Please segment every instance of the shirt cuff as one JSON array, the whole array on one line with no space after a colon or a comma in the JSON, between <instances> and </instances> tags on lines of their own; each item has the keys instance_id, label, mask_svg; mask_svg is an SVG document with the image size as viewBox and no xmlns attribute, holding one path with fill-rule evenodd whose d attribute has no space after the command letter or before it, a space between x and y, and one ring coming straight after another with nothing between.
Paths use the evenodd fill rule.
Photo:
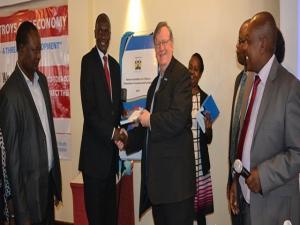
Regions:
<instances>
[{"instance_id":1,"label":"shirt cuff","mask_svg":"<svg viewBox=\"0 0 300 225\"><path fill-rule=\"evenodd\" d=\"M112 137L111 135L111 140L113 140L115 129L116 128L113 128Z\"/></svg>"}]
</instances>

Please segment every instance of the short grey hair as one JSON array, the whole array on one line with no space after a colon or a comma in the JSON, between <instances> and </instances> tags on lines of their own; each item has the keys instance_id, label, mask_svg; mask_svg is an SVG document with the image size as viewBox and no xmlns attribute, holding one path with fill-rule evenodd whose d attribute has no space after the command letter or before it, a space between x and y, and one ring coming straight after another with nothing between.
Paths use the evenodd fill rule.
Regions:
<instances>
[{"instance_id":1,"label":"short grey hair","mask_svg":"<svg viewBox=\"0 0 300 225\"><path fill-rule=\"evenodd\" d=\"M168 22L163 21L161 22L159 22L156 27L153 35L153 42L155 42L155 39L158 34L163 27L166 27L168 29L170 37L170 39L173 43L173 35L172 31L170 27L167 23Z\"/></svg>"}]
</instances>

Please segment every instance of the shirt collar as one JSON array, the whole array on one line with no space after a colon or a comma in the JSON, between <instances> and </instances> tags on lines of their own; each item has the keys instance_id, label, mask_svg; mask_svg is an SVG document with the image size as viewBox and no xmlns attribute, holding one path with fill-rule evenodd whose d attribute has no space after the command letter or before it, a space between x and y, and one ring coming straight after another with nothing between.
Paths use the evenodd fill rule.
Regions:
<instances>
[{"instance_id":1,"label":"shirt collar","mask_svg":"<svg viewBox=\"0 0 300 225\"><path fill-rule=\"evenodd\" d=\"M269 60L263 67L259 72L258 74L260 78L262 83L265 84L270 72L275 56L274 53L271 58Z\"/></svg>"},{"instance_id":2,"label":"shirt collar","mask_svg":"<svg viewBox=\"0 0 300 225\"><path fill-rule=\"evenodd\" d=\"M37 84L38 80L39 80L39 76L38 76L37 72L34 72L34 78L32 82L26 75L18 63L17 61L17 65L23 76L25 80L28 85L33 85Z\"/></svg>"},{"instance_id":3,"label":"shirt collar","mask_svg":"<svg viewBox=\"0 0 300 225\"><path fill-rule=\"evenodd\" d=\"M101 59L103 62L103 56L106 56L108 59L108 53L104 54L101 50L99 50L97 46L96 48Z\"/></svg>"}]
</instances>

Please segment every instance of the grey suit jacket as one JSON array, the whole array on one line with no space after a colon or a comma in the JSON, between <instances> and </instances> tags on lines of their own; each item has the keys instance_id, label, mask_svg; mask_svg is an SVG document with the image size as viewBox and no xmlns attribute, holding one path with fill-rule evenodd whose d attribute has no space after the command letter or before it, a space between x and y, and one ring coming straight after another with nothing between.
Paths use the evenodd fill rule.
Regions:
<instances>
[{"instance_id":1,"label":"grey suit jacket","mask_svg":"<svg viewBox=\"0 0 300 225\"><path fill-rule=\"evenodd\" d=\"M250 210L252 223L256 225L282 225L285 220L289 219L294 224L300 224L300 202L299 185L300 159L300 83L295 77L279 64L276 58L275 58L268 77L257 117L251 150L250 163L251 168L258 167L262 190L262 195L251 192L251 199Z\"/></svg>"},{"instance_id":2,"label":"grey suit jacket","mask_svg":"<svg viewBox=\"0 0 300 225\"><path fill-rule=\"evenodd\" d=\"M48 203L49 175L46 138L41 121L29 89L21 72L17 65L15 70L0 91L0 125L3 129L3 133L7 154L7 167L8 175L12 190L13 203L16 216L17 224L24 224L25 219L35 223L39 222L46 217ZM59 159L52 115L52 110L46 77L38 71L39 82L44 98L47 111L53 150L53 166L51 173L54 183L53 191L57 199L61 201L61 176Z\"/></svg>"}]
</instances>

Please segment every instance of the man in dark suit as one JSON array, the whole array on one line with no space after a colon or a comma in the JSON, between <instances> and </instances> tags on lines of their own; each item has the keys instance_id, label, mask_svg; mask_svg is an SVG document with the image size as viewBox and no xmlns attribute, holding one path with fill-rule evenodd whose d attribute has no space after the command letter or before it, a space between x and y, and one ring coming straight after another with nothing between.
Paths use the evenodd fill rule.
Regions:
<instances>
[{"instance_id":1,"label":"man in dark suit","mask_svg":"<svg viewBox=\"0 0 300 225\"><path fill-rule=\"evenodd\" d=\"M120 67L116 60L107 53L111 35L111 27L109 17L105 14L100 14L97 18L94 33L96 41L96 46L82 58L81 71L81 96L84 120L81 148L79 163L79 170L83 173L85 203L88 220L90 225L116 225L116 174L118 150L113 141L114 136L118 134L118 126L120 121L121 111L121 86Z\"/></svg>"},{"instance_id":2,"label":"man in dark suit","mask_svg":"<svg viewBox=\"0 0 300 225\"><path fill-rule=\"evenodd\" d=\"M127 153L133 152L142 149L142 170L140 204L140 217L151 205L155 225L189 225L193 224L193 199L195 191L195 163L193 148L193 143L191 130L192 90L190 75L186 67L173 57L173 37L171 29L166 22L160 22L156 27L153 38L155 47L156 56L159 67L159 75L155 78L150 87L147 94L146 108L139 117L140 126L134 129L129 131ZM124 147L122 142L116 142L121 150Z\"/></svg>"},{"instance_id":3,"label":"man in dark suit","mask_svg":"<svg viewBox=\"0 0 300 225\"><path fill-rule=\"evenodd\" d=\"M290 73L283 67L278 62L274 54L276 49L277 29L275 21L272 15L267 12L261 12L252 17L247 29L246 44L246 54L247 70L255 72L256 75L247 111L239 140L237 157L241 159L245 168L250 171L250 176L245 178L239 177L236 179L241 188L244 203L239 210L243 212L242 224L268 225L281 224L288 220L293 224L300 224L300 218L299 214L300 206L299 180L300 164L300 123L296 122L300 120L300 83L295 76ZM232 195L233 199L238 197Z\"/></svg>"},{"instance_id":4,"label":"man in dark suit","mask_svg":"<svg viewBox=\"0 0 300 225\"><path fill-rule=\"evenodd\" d=\"M246 43L246 34L250 19L244 21L240 28L239 33L238 41L236 45L236 50L237 60L240 65L244 66L244 69L240 72L236 78L235 82L233 99L232 103L231 118L230 128L229 143L229 171L227 189L227 194L228 200L232 200L232 202L229 201L230 206L231 210L231 217L233 225L241 225L241 216L239 213L239 207L240 202L230 196L237 192L239 187L233 179L232 174L232 166L235 159L236 158L237 144L240 128L241 127L244 115L245 109L242 110L242 104L244 109L246 105L241 103L248 101L249 92L252 85L252 75L247 70L245 51ZM231 184L234 183L234 185Z\"/></svg>"},{"instance_id":5,"label":"man in dark suit","mask_svg":"<svg viewBox=\"0 0 300 225\"><path fill-rule=\"evenodd\" d=\"M38 71L38 66L41 56L41 41L37 28L30 22L27 21L22 23L18 29L16 36L16 41L18 56L17 64L14 71L0 91L0 123L2 128L7 154L7 169L12 191L14 211L17 224L53 224L54 220L54 195L56 202L61 200L61 176L59 159L54 127L50 97L46 77Z\"/></svg>"}]
</instances>

